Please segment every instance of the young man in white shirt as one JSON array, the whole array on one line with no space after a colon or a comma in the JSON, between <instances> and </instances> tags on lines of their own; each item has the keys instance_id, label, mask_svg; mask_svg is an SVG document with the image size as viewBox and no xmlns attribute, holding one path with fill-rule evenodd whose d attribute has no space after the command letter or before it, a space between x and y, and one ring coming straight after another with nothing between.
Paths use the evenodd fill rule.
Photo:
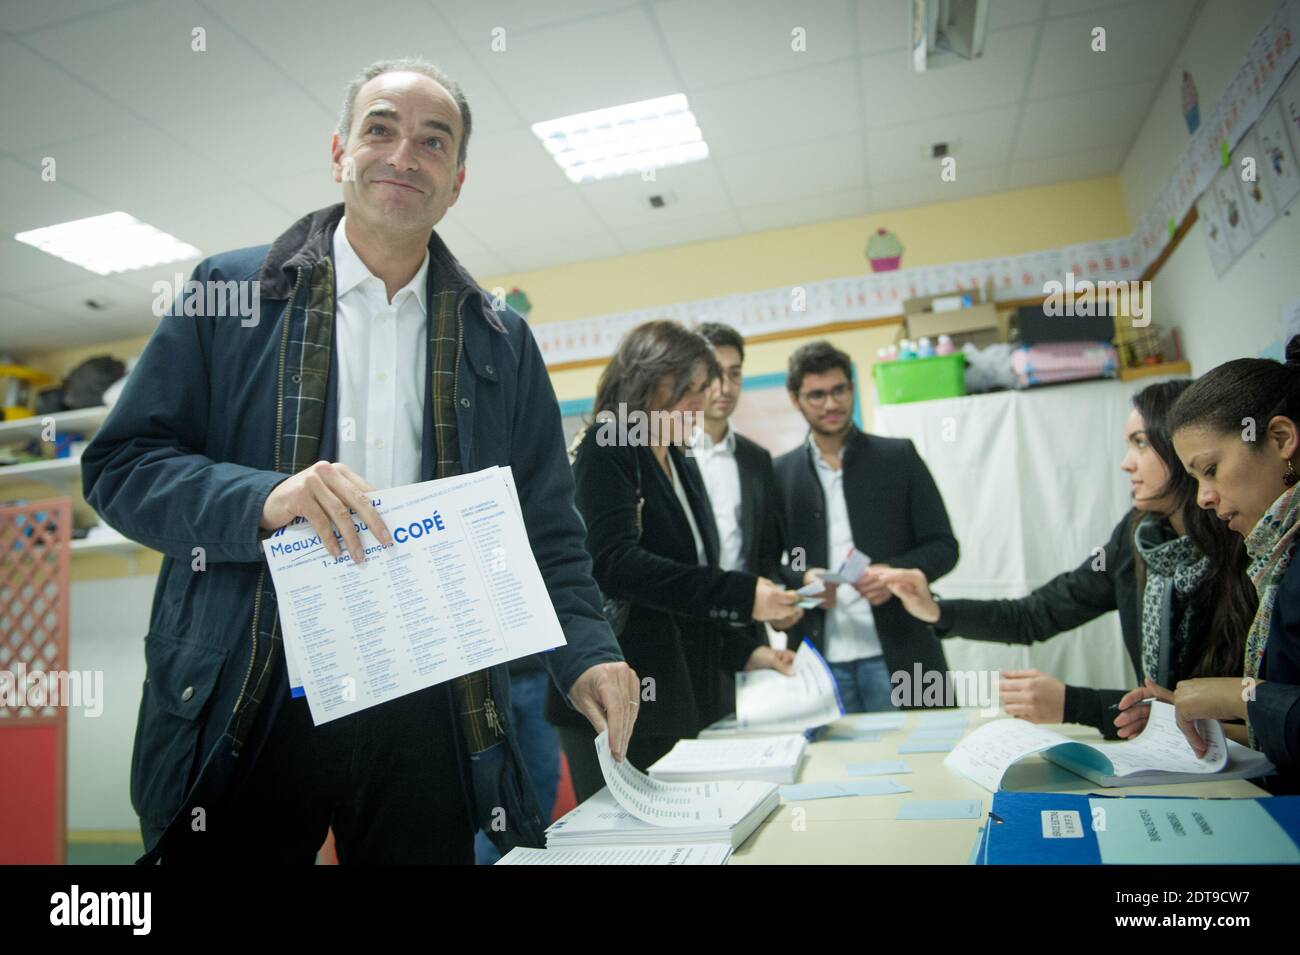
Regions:
<instances>
[{"instance_id":1,"label":"young man in white shirt","mask_svg":"<svg viewBox=\"0 0 1300 955\"><path fill-rule=\"evenodd\" d=\"M807 613L799 630L823 653L835 675L846 711L873 711L915 702L894 697L894 675L903 671L915 685L923 685L914 670L945 672L948 667L939 640L931 629L908 615L874 572L889 567L929 568L926 574L946 574L957 562L958 546L937 487L911 441L866 434L853 425L854 385L850 356L823 340L802 345L790 358L786 385L791 403L809 425L808 440L773 463L783 502L783 524L792 567L808 582L841 565L853 549L873 562L852 584L828 585L820 608Z\"/></svg>"}]
</instances>

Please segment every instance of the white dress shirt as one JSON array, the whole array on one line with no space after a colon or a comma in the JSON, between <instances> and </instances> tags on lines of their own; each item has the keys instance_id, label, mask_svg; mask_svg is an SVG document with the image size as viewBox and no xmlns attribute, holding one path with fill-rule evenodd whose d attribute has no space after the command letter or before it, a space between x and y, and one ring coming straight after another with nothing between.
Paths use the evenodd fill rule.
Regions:
<instances>
[{"instance_id":1,"label":"white dress shirt","mask_svg":"<svg viewBox=\"0 0 1300 955\"><path fill-rule=\"evenodd\" d=\"M825 629L826 660L838 663L879 656L883 652L870 604L850 585L842 584L837 587L836 607L826 612ZM841 466L836 470L827 463L810 435L809 443L825 499L828 538L829 570L835 571L855 546L843 489L843 445L840 450Z\"/></svg>"},{"instance_id":2,"label":"white dress shirt","mask_svg":"<svg viewBox=\"0 0 1300 955\"><path fill-rule=\"evenodd\" d=\"M735 434L728 423L725 438L715 444L706 431L697 428L693 436L692 447L703 477L709 497L719 537L719 564L724 571L745 570L742 557L744 545L741 521L742 517L741 485L739 469L735 454L736 442Z\"/></svg>"},{"instance_id":3,"label":"white dress shirt","mask_svg":"<svg viewBox=\"0 0 1300 955\"><path fill-rule=\"evenodd\" d=\"M379 490L419 481L426 386L427 344L426 282L429 263L428 251L415 277L394 295L390 305L383 280L372 274L347 241L344 219L339 222L332 241L337 295L334 351L338 381L338 459Z\"/></svg>"}]
</instances>

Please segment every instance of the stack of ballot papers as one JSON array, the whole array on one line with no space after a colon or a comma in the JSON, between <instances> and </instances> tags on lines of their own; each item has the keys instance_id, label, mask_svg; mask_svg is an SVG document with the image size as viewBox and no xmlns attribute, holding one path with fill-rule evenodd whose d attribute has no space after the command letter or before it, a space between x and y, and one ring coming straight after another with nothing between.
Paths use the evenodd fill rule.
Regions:
<instances>
[{"instance_id":1,"label":"stack of ballot papers","mask_svg":"<svg viewBox=\"0 0 1300 955\"><path fill-rule=\"evenodd\" d=\"M989 818L971 860L974 864L1001 865L1007 864L1058 865L1300 864L1300 796L1218 799L1138 796L1117 797L1075 794L1000 792L993 796Z\"/></svg>"},{"instance_id":2,"label":"stack of ballot papers","mask_svg":"<svg viewBox=\"0 0 1300 955\"><path fill-rule=\"evenodd\" d=\"M998 791L1006 771L1016 762L1035 753L1103 787L1168 784L1203 780L1212 774L1217 779L1255 778L1275 771L1263 754L1226 739L1218 720L1197 721L1198 730L1209 746L1206 755L1198 759L1176 722L1172 704L1152 701L1147 725L1137 737L1122 742L1090 743L1070 739L1057 731L1017 719L995 720L971 732L945 759L945 764L993 793Z\"/></svg>"},{"instance_id":3,"label":"stack of ballot papers","mask_svg":"<svg viewBox=\"0 0 1300 955\"><path fill-rule=\"evenodd\" d=\"M721 720L698 733L701 739L729 736L768 736L792 733L811 733L844 715L837 685L828 664L812 644L806 639L796 654L793 677L774 670L765 669L736 673L737 714L735 718Z\"/></svg>"},{"instance_id":4,"label":"stack of ballot papers","mask_svg":"<svg viewBox=\"0 0 1300 955\"><path fill-rule=\"evenodd\" d=\"M494 864L498 865L721 865L726 863L733 849L729 844L703 844L683 846L633 846L583 847L560 849L540 849L516 847Z\"/></svg>"},{"instance_id":5,"label":"stack of ballot papers","mask_svg":"<svg viewBox=\"0 0 1300 955\"><path fill-rule=\"evenodd\" d=\"M474 671L563 645L565 639L529 543L511 470L495 466L474 473L371 493L371 502L393 537L391 546L382 546L360 516L352 516L366 558L357 565L344 547L339 558L331 556L311 525L299 518L262 542L276 593L291 693L306 696L314 722L318 725Z\"/></svg>"},{"instance_id":6,"label":"stack of ballot papers","mask_svg":"<svg viewBox=\"0 0 1300 955\"><path fill-rule=\"evenodd\" d=\"M797 777L809 740L802 734L785 734L780 736L725 739L679 740L670 752L649 767L648 773L654 779L666 782L688 782L714 780L760 780L777 783L793 783Z\"/></svg>"},{"instance_id":7,"label":"stack of ballot papers","mask_svg":"<svg viewBox=\"0 0 1300 955\"><path fill-rule=\"evenodd\" d=\"M687 783L670 783L656 780L636 769L629 761L615 762L610 751L607 733L603 733L595 740L606 787L552 824L547 830L547 850L569 847L722 844L737 848L779 805L778 787L772 783L756 781L707 781Z\"/></svg>"}]
</instances>

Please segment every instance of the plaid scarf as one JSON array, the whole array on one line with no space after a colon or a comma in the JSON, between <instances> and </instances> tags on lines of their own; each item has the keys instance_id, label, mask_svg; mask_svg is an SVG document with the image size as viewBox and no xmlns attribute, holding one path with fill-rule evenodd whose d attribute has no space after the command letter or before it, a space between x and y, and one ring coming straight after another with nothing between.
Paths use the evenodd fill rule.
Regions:
<instances>
[{"instance_id":1,"label":"plaid scarf","mask_svg":"<svg viewBox=\"0 0 1300 955\"><path fill-rule=\"evenodd\" d=\"M1269 636L1277 593L1294 553L1300 526L1300 484L1289 488L1280 495L1245 539L1245 546L1250 559L1248 572L1259 597L1259 605L1247 636L1243 677L1254 681L1258 678ZM1258 748L1253 728L1247 719L1249 742L1253 748Z\"/></svg>"},{"instance_id":2,"label":"plaid scarf","mask_svg":"<svg viewBox=\"0 0 1300 955\"><path fill-rule=\"evenodd\" d=\"M1162 686L1169 686L1174 661L1178 661L1189 640L1192 613L1190 598L1208 570L1209 559L1201 553L1187 536L1171 536L1174 532L1165 522L1147 515L1140 521L1135 534L1135 546L1145 565L1145 576L1141 621L1141 660L1145 675Z\"/></svg>"}]
</instances>

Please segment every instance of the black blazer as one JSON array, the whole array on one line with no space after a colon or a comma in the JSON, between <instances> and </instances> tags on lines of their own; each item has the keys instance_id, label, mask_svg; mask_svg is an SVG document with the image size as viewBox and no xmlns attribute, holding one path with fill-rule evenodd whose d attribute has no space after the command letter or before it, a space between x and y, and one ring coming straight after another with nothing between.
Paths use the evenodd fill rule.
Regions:
<instances>
[{"instance_id":1,"label":"black blazer","mask_svg":"<svg viewBox=\"0 0 1300 955\"><path fill-rule=\"evenodd\" d=\"M630 600L629 618L619 639L626 660L642 680L654 679L654 700L643 698L635 732L639 736L688 738L731 711L733 701L724 699L722 675L742 668L757 645L752 628L726 625L752 620L756 576L718 568L718 540L712 512L698 472L678 448L670 449L706 549L707 565L700 565L689 523L669 480L648 447L602 446L595 440L599 429L590 427L575 456L576 504L587 524L586 546L593 559L593 575L605 596ZM552 687L546 710L548 720L559 725L590 727L585 718L569 707ZM636 523L638 462L643 506L639 542Z\"/></svg>"},{"instance_id":2,"label":"black blazer","mask_svg":"<svg viewBox=\"0 0 1300 955\"><path fill-rule=\"evenodd\" d=\"M843 486L855 547L875 561L902 568L920 568L931 582L949 572L958 561L958 547L940 494L929 471L910 440L868 435L854 428L847 440L843 460ZM806 442L775 460L774 468L782 496L787 549L803 548L807 568L829 566L827 508L810 445ZM896 598L872 609L889 673L907 671L916 686L915 665L920 664L923 673L948 669L939 638L930 626L910 615ZM808 610L791 637L806 637L824 653L824 610ZM788 586L800 586L803 574L786 567L783 572Z\"/></svg>"}]
</instances>

